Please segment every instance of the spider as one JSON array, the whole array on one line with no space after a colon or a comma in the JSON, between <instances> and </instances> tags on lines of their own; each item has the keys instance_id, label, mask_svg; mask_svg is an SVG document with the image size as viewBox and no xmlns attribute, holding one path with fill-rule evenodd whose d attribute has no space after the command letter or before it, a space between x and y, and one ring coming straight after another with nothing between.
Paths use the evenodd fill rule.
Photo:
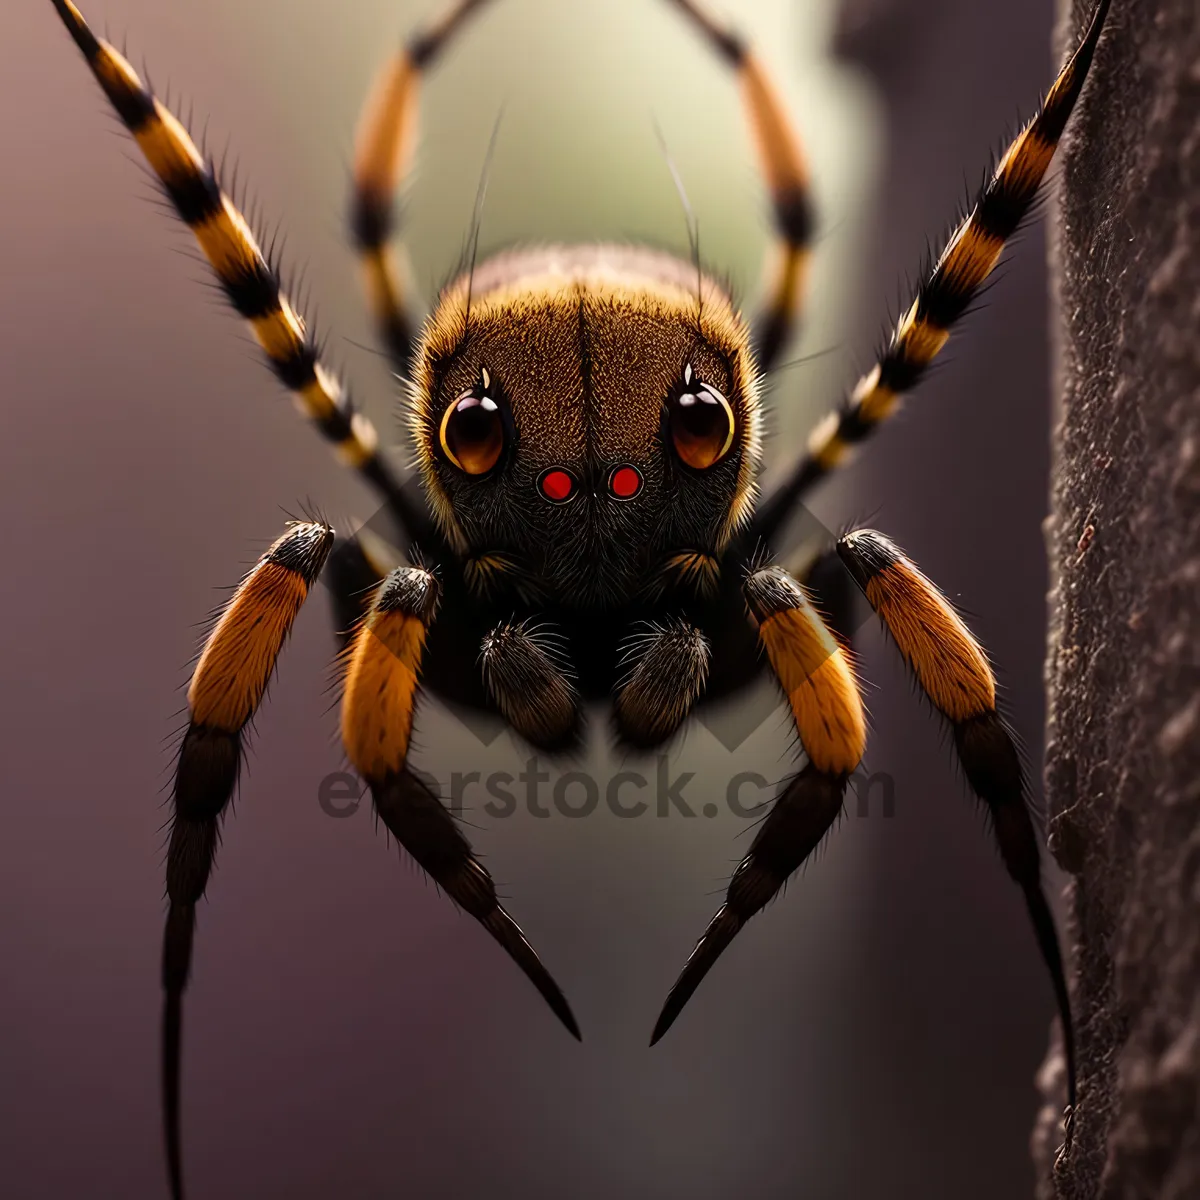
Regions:
<instances>
[{"instance_id":1,"label":"spider","mask_svg":"<svg viewBox=\"0 0 1200 1200\"><path fill-rule=\"evenodd\" d=\"M782 788L662 1007L650 1043L660 1040L731 940L808 858L841 814L847 781L865 753L866 724L843 618L852 580L880 619L926 696L948 724L968 785L987 809L1002 861L1021 890L1056 997L1068 1070L1068 1115L1076 1100L1075 1057L1069 996L1055 925L1040 880L1040 854L1026 780L985 653L947 599L884 534L860 527L813 553L795 573L775 562L786 527L812 489L893 414L935 359L1032 205L1086 77L1110 4L1099 0L1082 39L1034 116L1015 136L921 284L873 367L814 430L777 487L758 497L762 381L777 363L801 307L814 222L805 156L771 83L751 47L692 0L668 0L736 75L774 211L777 257L757 319L748 322L722 284L702 267L694 237L692 262L647 247L598 244L509 250L475 263L446 285L423 326L415 321L394 236L393 197L410 169L420 79L484 0L457 0L386 64L359 124L350 223L381 341L406 388L406 409L419 482L400 477L380 451L377 433L329 369L277 269L190 135L113 46L94 35L71 0L51 2L276 374L339 456L379 491L409 553L393 567L374 536L339 536L322 520L293 521L245 577L211 629L188 687L189 718L174 777L163 957L162 1089L170 1193L182 1197L180 1078L183 996L190 971L196 914L214 863L220 821L237 783L245 730L263 699L280 650L314 582L328 581L343 649L342 741L385 827L439 886L507 951L573 1037L581 1034L565 997L505 907L456 820L407 759L414 709L422 688L447 701L498 714L535 749L560 753L580 744L588 706L609 697L616 741L641 750L667 743L699 704L735 694L768 670L787 699L805 760Z\"/></svg>"}]
</instances>

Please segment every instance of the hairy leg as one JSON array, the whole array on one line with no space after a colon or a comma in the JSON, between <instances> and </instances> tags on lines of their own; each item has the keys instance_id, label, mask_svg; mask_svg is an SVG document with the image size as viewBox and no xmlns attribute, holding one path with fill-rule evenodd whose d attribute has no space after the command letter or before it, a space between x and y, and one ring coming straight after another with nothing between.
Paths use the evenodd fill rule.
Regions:
<instances>
[{"instance_id":1,"label":"hairy leg","mask_svg":"<svg viewBox=\"0 0 1200 1200\"><path fill-rule=\"evenodd\" d=\"M233 308L247 322L270 367L341 460L358 471L388 502L414 541L433 531L425 509L402 490L400 479L380 451L378 434L370 420L356 409L346 389L321 358L317 342L294 301L286 294L276 266L262 249L253 230L221 186L211 163L205 159L182 124L150 91L126 59L106 41L95 36L71 0L51 0L121 120L129 130L180 219L189 227Z\"/></svg>"},{"instance_id":2,"label":"hairy leg","mask_svg":"<svg viewBox=\"0 0 1200 1200\"><path fill-rule=\"evenodd\" d=\"M695 26L736 73L763 175L770 191L774 215L776 264L764 292L761 311L755 322L754 346L759 369L769 371L791 338L804 300L813 224L808 167L797 134L767 72L754 53L735 32L719 25L697 0L670 0Z\"/></svg>"},{"instance_id":3,"label":"hairy leg","mask_svg":"<svg viewBox=\"0 0 1200 1200\"><path fill-rule=\"evenodd\" d=\"M458 905L482 924L524 972L572 1035L579 1038L579 1030L566 1000L513 919L499 903L491 876L475 857L457 822L436 796L406 768L425 639L440 600L436 576L422 568L408 566L394 569L380 585L347 653L345 685L341 716L342 738L349 759L369 786L377 814L404 849Z\"/></svg>"},{"instance_id":4,"label":"hairy leg","mask_svg":"<svg viewBox=\"0 0 1200 1200\"><path fill-rule=\"evenodd\" d=\"M761 503L751 526L751 545L760 539L774 546L797 506L813 485L848 459L852 448L864 441L899 408L901 396L915 388L950 337L952 326L962 317L997 264L1005 246L1029 212L1082 88L1109 8L1109 0L1100 0L1083 40L1055 80L1040 110L1012 141L966 217L962 220L894 331L877 364L863 376L841 408L827 415L813 431L806 450Z\"/></svg>"},{"instance_id":5,"label":"hairy leg","mask_svg":"<svg viewBox=\"0 0 1200 1200\"><path fill-rule=\"evenodd\" d=\"M925 695L951 727L958 756L971 789L987 808L995 839L1008 872L1021 889L1058 1004L1068 1070L1069 1105L1073 1108L1076 1096L1075 1054L1070 999L1054 919L1041 883L1039 839L1030 810L1027 783L1014 740L997 707L995 679L985 653L946 598L889 539L871 529L859 529L840 539L837 550L901 653Z\"/></svg>"},{"instance_id":6,"label":"hairy leg","mask_svg":"<svg viewBox=\"0 0 1200 1200\"><path fill-rule=\"evenodd\" d=\"M402 247L394 244L396 195L411 170L415 147L420 83L425 73L464 21L489 0L456 0L440 17L407 41L382 69L360 117L354 164L350 228L360 258L369 307L394 367L401 375L408 375L417 324L407 294L408 265Z\"/></svg>"},{"instance_id":7,"label":"hairy leg","mask_svg":"<svg viewBox=\"0 0 1200 1200\"><path fill-rule=\"evenodd\" d=\"M236 784L243 751L243 731L262 701L279 652L312 585L320 573L333 542L332 530L321 523L294 524L267 552L245 578L219 618L203 649L188 690L189 724L182 743L173 787L173 813L167 857L167 893L169 904L164 939L162 973L164 996L162 1043L162 1081L165 1136L171 1192L177 1200L182 1194L180 1095L182 1000L190 970L197 904L205 891L215 858L220 822Z\"/></svg>"},{"instance_id":8,"label":"hairy leg","mask_svg":"<svg viewBox=\"0 0 1200 1200\"><path fill-rule=\"evenodd\" d=\"M781 567L769 567L751 573L743 590L774 673L791 706L797 734L809 762L784 788L731 879L724 904L709 924L670 991L652 1035L652 1045L666 1033L709 970L745 924L771 900L819 844L840 814L847 780L863 758L867 730L858 687L844 650L825 626L802 587Z\"/></svg>"}]
</instances>

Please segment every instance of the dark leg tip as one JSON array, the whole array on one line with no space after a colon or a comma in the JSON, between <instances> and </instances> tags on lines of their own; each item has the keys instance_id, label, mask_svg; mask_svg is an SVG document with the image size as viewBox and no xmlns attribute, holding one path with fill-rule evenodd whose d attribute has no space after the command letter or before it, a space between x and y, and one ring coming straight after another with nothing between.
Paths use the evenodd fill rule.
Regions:
<instances>
[{"instance_id":1,"label":"dark leg tip","mask_svg":"<svg viewBox=\"0 0 1200 1200\"><path fill-rule=\"evenodd\" d=\"M656 1023L649 1042L649 1047L655 1046L667 1032L673 1023L678 1013L669 1011L666 1004Z\"/></svg>"},{"instance_id":2,"label":"dark leg tip","mask_svg":"<svg viewBox=\"0 0 1200 1200\"><path fill-rule=\"evenodd\" d=\"M650 1046L654 1046L669 1030L706 975L743 926L744 921L725 904L714 917L693 951L667 997L651 1036Z\"/></svg>"},{"instance_id":3,"label":"dark leg tip","mask_svg":"<svg viewBox=\"0 0 1200 1200\"><path fill-rule=\"evenodd\" d=\"M897 547L883 535L871 529L857 529L844 534L836 543L837 554L859 587L864 590L871 579L898 562L902 556Z\"/></svg>"},{"instance_id":4,"label":"dark leg tip","mask_svg":"<svg viewBox=\"0 0 1200 1200\"><path fill-rule=\"evenodd\" d=\"M581 1033L566 998L517 924L503 907L497 906L487 917L481 918L481 923L517 964L570 1034L578 1041L582 1041Z\"/></svg>"},{"instance_id":5,"label":"dark leg tip","mask_svg":"<svg viewBox=\"0 0 1200 1200\"><path fill-rule=\"evenodd\" d=\"M162 1072L164 1136L169 1188L172 1200L182 1200L183 1188L180 1113L180 1078L182 1023L182 996L180 990L168 989L164 996L162 1023Z\"/></svg>"}]
</instances>

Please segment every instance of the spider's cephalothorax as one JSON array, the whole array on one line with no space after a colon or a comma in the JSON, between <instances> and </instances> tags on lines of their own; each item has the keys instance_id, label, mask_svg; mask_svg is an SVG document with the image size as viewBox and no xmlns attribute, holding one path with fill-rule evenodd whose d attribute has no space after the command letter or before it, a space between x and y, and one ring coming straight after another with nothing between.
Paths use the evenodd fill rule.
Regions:
<instances>
[{"instance_id":1,"label":"spider's cephalothorax","mask_svg":"<svg viewBox=\"0 0 1200 1200\"><path fill-rule=\"evenodd\" d=\"M687 265L662 253L617 246L551 248L496 257L446 290L416 350L413 366L412 431L426 487L443 535L469 563L495 562L491 582L511 574L510 589L535 588L543 600L569 607L611 609L629 605L648 589L683 549L716 562L749 512L758 447L757 382L749 331L722 290Z\"/></svg>"},{"instance_id":2,"label":"spider's cephalothorax","mask_svg":"<svg viewBox=\"0 0 1200 1200\"><path fill-rule=\"evenodd\" d=\"M179 1121L181 1016L198 904L211 876L221 819L236 785L245 729L263 699L278 653L312 584L323 573L333 593L345 652L341 739L385 826L447 893L506 949L575 1037L579 1033L565 998L505 908L457 822L407 762L414 709L421 687L448 700L498 712L536 748L562 750L583 734L585 701L609 696L615 736L633 748L662 745L702 702L730 694L768 670L789 704L805 761L781 791L663 1007L651 1041L662 1037L724 948L806 860L835 821L867 740L863 706L838 619L845 606L836 581L854 582L878 615L931 703L947 722L969 786L987 808L1005 866L1022 892L1059 1005L1072 1105L1076 1083L1069 997L1053 920L1040 881L1040 853L1020 760L998 707L987 656L937 587L884 535L861 529L809 552L793 573L772 560L787 524L810 489L888 418L936 357L1030 207L1082 87L1110 4L1102 0L1035 117L1018 132L903 314L877 363L818 426L771 493L756 499L760 380L776 362L801 304L812 224L805 158L772 87L753 51L690 0L671 0L737 74L775 212L778 249L761 314L751 327L701 265L645 249L597 245L509 252L481 263L448 286L417 339L392 233L393 197L409 166L420 76L482 0L459 0L386 65L363 119L355 161L351 225L381 336L409 388L409 424L423 489L400 479L380 451L375 428L350 402L249 226L188 134L116 49L92 33L70 0L51 1L279 378L325 437L381 494L409 557L396 567L374 533L338 539L322 521L292 524L246 577L210 632L188 690L189 721L175 774L163 962L163 1103L171 1193L182 1196Z\"/></svg>"}]
</instances>

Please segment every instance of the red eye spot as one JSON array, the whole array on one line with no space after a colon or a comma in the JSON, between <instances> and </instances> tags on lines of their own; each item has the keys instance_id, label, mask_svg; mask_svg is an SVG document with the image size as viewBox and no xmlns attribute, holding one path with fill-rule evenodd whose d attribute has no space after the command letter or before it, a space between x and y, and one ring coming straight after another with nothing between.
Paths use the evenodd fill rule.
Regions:
<instances>
[{"instance_id":1,"label":"red eye spot","mask_svg":"<svg viewBox=\"0 0 1200 1200\"><path fill-rule=\"evenodd\" d=\"M636 495L641 489L643 482L640 472L632 466L622 466L614 470L609 479L609 489L616 498L624 500L630 499Z\"/></svg>"},{"instance_id":2,"label":"red eye spot","mask_svg":"<svg viewBox=\"0 0 1200 1200\"><path fill-rule=\"evenodd\" d=\"M539 488L545 498L553 503L562 503L569 499L575 489L575 481L572 475L564 469L558 468L550 468L541 475L538 481Z\"/></svg>"}]
</instances>

